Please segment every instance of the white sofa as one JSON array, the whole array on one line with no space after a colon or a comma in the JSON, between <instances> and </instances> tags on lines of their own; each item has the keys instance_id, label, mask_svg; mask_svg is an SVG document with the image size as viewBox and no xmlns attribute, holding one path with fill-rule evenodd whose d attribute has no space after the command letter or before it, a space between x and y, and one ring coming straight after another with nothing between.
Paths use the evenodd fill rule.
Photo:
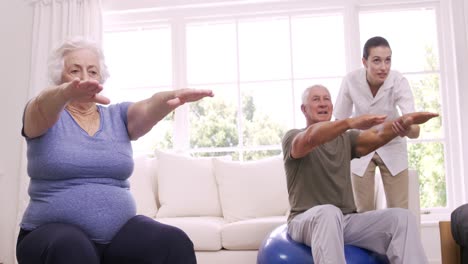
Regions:
<instances>
[{"instance_id":1,"label":"white sofa","mask_svg":"<svg viewBox=\"0 0 468 264\"><path fill-rule=\"evenodd\" d=\"M252 264L256 263L258 249L264 238L276 227L286 223L289 206L282 157L278 156L254 162L233 162L229 157L213 158L195 158L156 151L156 157L139 156L135 158L135 169L133 174L130 178L131 190L136 200L138 213L154 218L160 222L179 227L186 232L194 244L198 264L228 264L233 263Z\"/></svg>"},{"instance_id":2,"label":"white sofa","mask_svg":"<svg viewBox=\"0 0 468 264\"><path fill-rule=\"evenodd\" d=\"M229 157L213 158L196 158L166 153L157 151L155 157L140 156L135 158L135 171L130 179L131 189L136 201L138 213L154 218L158 221L179 227L186 232L193 242L199 264L255 264L258 250L265 237L275 228L286 223L289 207L283 163L281 155L258 161L242 163L231 161ZM419 219L419 186L416 172L410 170L409 188L410 192L409 202L410 208ZM385 208L385 198L381 182L376 179L376 200L377 208Z\"/></svg>"}]
</instances>

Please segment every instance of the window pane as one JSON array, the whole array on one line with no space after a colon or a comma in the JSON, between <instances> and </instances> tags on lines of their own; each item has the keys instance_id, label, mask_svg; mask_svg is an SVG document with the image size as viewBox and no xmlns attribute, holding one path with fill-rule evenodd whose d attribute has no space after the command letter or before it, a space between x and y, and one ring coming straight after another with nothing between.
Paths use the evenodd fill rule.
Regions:
<instances>
[{"instance_id":1,"label":"window pane","mask_svg":"<svg viewBox=\"0 0 468 264\"><path fill-rule=\"evenodd\" d=\"M382 36L388 40L393 52L392 59L392 68L404 72L414 72L432 70L438 70L439 66L436 19L435 13L435 9L419 9L415 10L394 11L382 12L364 12L360 13L361 48L367 39L374 36ZM427 62L429 58L433 60L429 66Z\"/></svg>"},{"instance_id":2,"label":"window pane","mask_svg":"<svg viewBox=\"0 0 468 264\"><path fill-rule=\"evenodd\" d=\"M160 86L171 87L172 81L172 54L170 29L166 27L148 30L117 32L106 32L103 37L104 49L107 63L111 76L105 85L110 88L112 93L123 88L130 88L156 86Z\"/></svg>"},{"instance_id":3,"label":"window pane","mask_svg":"<svg viewBox=\"0 0 468 264\"><path fill-rule=\"evenodd\" d=\"M169 149L173 149L173 125L174 113L172 112L161 121L157 123L157 125L153 127L151 131L144 136L135 141L132 142L132 145L134 153L154 153L155 148L160 150Z\"/></svg>"},{"instance_id":4,"label":"window pane","mask_svg":"<svg viewBox=\"0 0 468 264\"><path fill-rule=\"evenodd\" d=\"M420 189L420 199L421 208L445 207L447 203L446 182L445 178L444 157L444 153L443 144L439 142L423 142L425 143L408 144L409 154L409 167L418 170Z\"/></svg>"},{"instance_id":5,"label":"window pane","mask_svg":"<svg viewBox=\"0 0 468 264\"><path fill-rule=\"evenodd\" d=\"M112 89L113 87L112 88L111 86L112 92L109 96L110 99L112 103L129 101L127 102L134 102L151 97L154 93L155 93L159 91L166 90L169 88L164 88L164 89L152 87L142 88Z\"/></svg>"},{"instance_id":6,"label":"window pane","mask_svg":"<svg viewBox=\"0 0 468 264\"><path fill-rule=\"evenodd\" d=\"M249 151L245 151L243 154L243 160L245 161L258 160L263 159L269 157L281 155L282 151L279 147L278 149L265 150Z\"/></svg>"},{"instance_id":7,"label":"window pane","mask_svg":"<svg viewBox=\"0 0 468 264\"><path fill-rule=\"evenodd\" d=\"M239 132L237 123L237 114L238 104L237 87L232 85L218 86L214 87L206 86L193 87L195 88L212 89L215 95L213 98L206 98L197 102L190 104L190 148L196 149L198 148L235 147L239 145Z\"/></svg>"},{"instance_id":8,"label":"window pane","mask_svg":"<svg viewBox=\"0 0 468 264\"><path fill-rule=\"evenodd\" d=\"M295 78L303 78L331 76L340 76L345 74L345 49L344 38L343 19L341 15L326 15L302 17L295 17L291 18L292 36L293 66Z\"/></svg>"},{"instance_id":9,"label":"window pane","mask_svg":"<svg viewBox=\"0 0 468 264\"><path fill-rule=\"evenodd\" d=\"M289 23L288 18L272 18L260 20L248 20L239 22L239 47L240 77L240 81L271 80L286 79L291 77L291 67Z\"/></svg>"},{"instance_id":10,"label":"window pane","mask_svg":"<svg viewBox=\"0 0 468 264\"><path fill-rule=\"evenodd\" d=\"M281 140L286 130L292 127L291 116L292 102L291 81L279 81L277 82L266 82L243 84L241 86L243 122L243 145L249 147L267 145L281 145Z\"/></svg>"},{"instance_id":11,"label":"window pane","mask_svg":"<svg viewBox=\"0 0 468 264\"><path fill-rule=\"evenodd\" d=\"M413 75L406 75L412 89L415 101L415 107L417 111L428 111L432 112L441 113L441 98L439 88L439 74L417 74ZM420 139L438 138L442 138L443 134L442 125L442 116L439 116L420 126Z\"/></svg>"},{"instance_id":12,"label":"window pane","mask_svg":"<svg viewBox=\"0 0 468 264\"><path fill-rule=\"evenodd\" d=\"M202 24L189 24L187 27L187 72L189 85L201 83L233 82L237 80L237 52L236 27L236 23L221 22L217 22Z\"/></svg>"},{"instance_id":13,"label":"window pane","mask_svg":"<svg viewBox=\"0 0 468 264\"><path fill-rule=\"evenodd\" d=\"M127 101L135 102L144 99L148 98L156 92L170 89L172 82L172 59L171 36L169 26L147 30L112 32L105 32L103 37L104 49L106 60L111 76L105 84L104 94L110 98L113 103ZM132 142L134 153L153 153L155 148L165 149L172 148L173 115L171 114L161 121L148 133L136 141Z\"/></svg>"}]
</instances>

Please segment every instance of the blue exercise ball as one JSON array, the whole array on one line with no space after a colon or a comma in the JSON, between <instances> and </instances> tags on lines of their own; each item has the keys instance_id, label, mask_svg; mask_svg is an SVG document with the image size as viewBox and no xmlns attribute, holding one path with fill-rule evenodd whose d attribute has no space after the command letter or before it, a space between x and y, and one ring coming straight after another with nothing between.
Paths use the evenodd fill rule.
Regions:
<instances>
[{"instance_id":1,"label":"blue exercise ball","mask_svg":"<svg viewBox=\"0 0 468 264\"><path fill-rule=\"evenodd\" d=\"M311 248L304 244L293 241L287 233L287 225L285 224L273 230L270 234L263 242L259 249L257 259L257 264L307 264L314 263L311 252ZM345 257L347 264L388 264L389 262L386 256L377 254L362 248L350 245L345 245L344 252L345 250Z\"/></svg>"}]
</instances>

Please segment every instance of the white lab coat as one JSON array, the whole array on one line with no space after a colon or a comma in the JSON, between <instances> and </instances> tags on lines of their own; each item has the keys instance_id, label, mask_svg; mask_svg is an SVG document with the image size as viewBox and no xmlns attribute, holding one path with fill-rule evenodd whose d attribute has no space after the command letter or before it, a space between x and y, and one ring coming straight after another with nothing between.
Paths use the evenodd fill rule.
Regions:
<instances>
[{"instance_id":1,"label":"white lab coat","mask_svg":"<svg viewBox=\"0 0 468 264\"><path fill-rule=\"evenodd\" d=\"M342 81L341 87L334 107L334 115L336 119L344 119L353 116L359 116L365 114L383 114L387 115L387 121L397 119L400 115L397 108L398 107L402 114L410 113L415 111L413 95L407 79L401 73L391 70L387 78L374 98L366 79L366 70L362 68L347 74ZM408 168L408 163L406 138L397 137L374 152L376 152L377 152L393 176ZM352 172L357 175L363 176L374 153L373 152L360 158L352 160L351 165Z\"/></svg>"}]
</instances>

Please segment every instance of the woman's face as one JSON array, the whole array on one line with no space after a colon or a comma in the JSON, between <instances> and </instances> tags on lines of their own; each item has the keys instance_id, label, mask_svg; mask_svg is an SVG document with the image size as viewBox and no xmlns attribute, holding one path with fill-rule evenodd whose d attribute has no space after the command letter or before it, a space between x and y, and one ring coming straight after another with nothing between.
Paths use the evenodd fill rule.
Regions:
<instances>
[{"instance_id":1,"label":"woman's face","mask_svg":"<svg viewBox=\"0 0 468 264\"><path fill-rule=\"evenodd\" d=\"M366 69L367 74L366 74L368 82L373 86L379 86L383 84L387 77L389 73L391 66L391 58L392 52L389 47L381 46L377 46L379 47L374 47L369 49L369 55L367 59L363 58L362 60L363 64Z\"/></svg>"},{"instance_id":2,"label":"woman's face","mask_svg":"<svg viewBox=\"0 0 468 264\"><path fill-rule=\"evenodd\" d=\"M64 68L62 74L62 82L69 82L78 77L81 80L96 80L100 83L101 79L98 56L92 51L87 49L79 49L67 53L64 57Z\"/></svg>"}]
</instances>

